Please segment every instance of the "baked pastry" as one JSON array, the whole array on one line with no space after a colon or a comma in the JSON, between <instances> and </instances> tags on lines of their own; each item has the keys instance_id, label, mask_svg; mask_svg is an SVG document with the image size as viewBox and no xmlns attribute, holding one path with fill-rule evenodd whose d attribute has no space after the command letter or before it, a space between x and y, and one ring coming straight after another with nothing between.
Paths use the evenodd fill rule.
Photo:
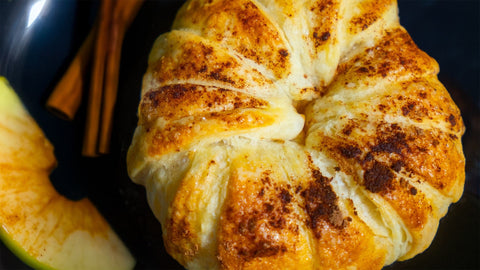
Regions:
<instances>
[{"instance_id":1,"label":"baked pastry","mask_svg":"<svg viewBox=\"0 0 480 270\"><path fill-rule=\"evenodd\" d=\"M449 205L461 198L464 182L464 160L461 142L464 126L458 109L444 87L437 79L438 64L416 46L399 21L396 1L380 0L347 1L343 0L305 1L281 0L237 1L215 0L189 0L179 11L170 32L160 36L153 46L143 84L138 114L139 120L127 157L129 175L134 182L145 186L149 204L161 224L167 251L186 268L199 269L229 268L270 269L328 269L343 268L378 269L395 261L408 259L428 248L435 234L440 220L446 213Z\"/></svg>"}]
</instances>

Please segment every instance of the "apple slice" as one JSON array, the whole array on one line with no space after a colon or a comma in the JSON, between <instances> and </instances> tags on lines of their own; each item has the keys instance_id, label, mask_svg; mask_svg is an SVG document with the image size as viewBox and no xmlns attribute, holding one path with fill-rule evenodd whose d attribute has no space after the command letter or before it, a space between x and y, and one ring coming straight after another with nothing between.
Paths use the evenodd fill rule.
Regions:
<instances>
[{"instance_id":1,"label":"apple slice","mask_svg":"<svg viewBox=\"0 0 480 270\"><path fill-rule=\"evenodd\" d=\"M51 269L130 269L134 267L135 261L125 246L106 221L88 199L83 199L79 201L72 201L59 194L52 185L49 179L49 174L56 165L52 146L36 123L27 112L22 103L5 78L0 77L0 237L9 248L23 261L34 268Z\"/></svg>"}]
</instances>

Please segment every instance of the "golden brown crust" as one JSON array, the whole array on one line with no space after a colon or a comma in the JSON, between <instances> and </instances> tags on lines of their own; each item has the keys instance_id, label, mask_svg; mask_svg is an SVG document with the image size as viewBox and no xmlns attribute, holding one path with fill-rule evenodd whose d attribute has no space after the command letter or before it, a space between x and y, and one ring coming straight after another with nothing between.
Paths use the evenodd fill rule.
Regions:
<instances>
[{"instance_id":1,"label":"golden brown crust","mask_svg":"<svg viewBox=\"0 0 480 270\"><path fill-rule=\"evenodd\" d=\"M188 84L176 84L172 85L167 85L149 92L144 97L140 108L142 117L141 122L146 123L161 117L173 120L189 116L203 114L216 113L224 111L229 111L237 109L266 107L268 103L264 100L260 99L241 93L222 88Z\"/></svg>"},{"instance_id":2,"label":"golden brown crust","mask_svg":"<svg viewBox=\"0 0 480 270\"><path fill-rule=\"evenodd\" d=\"M268 263L271 267L289 265L296 261L302 265L302 255L308 252L305 236L301 234L296 215L292 208L294 197L290 192L290 188L284 184L278 183L267 184L270 180L271 171L266 170L258 173L254 172L234 172L230 180L229 191L219 225L219 246L218 257L222 268L231 269L242 267L254 269ZM249 177L242 175L247 173Z\"/></svg>"},{"instance_id":3,"label":"golden brown crust","mask_svg":"<svg viewBox=\"0 0 480 270\"><path fill-rule=\"evenodd\" d=\"M360 11L358 15L351 17L347 25L347 28L350 34L356 34L362 31L364 31L374 23L381 19L381 18L386 11L391 5L395 5L397 1L391 0L363 0L358 4L358 8Z\"/></svg>"},{"instance_id":4,"label":"golden brown crust","mask_svg":"<svg viewBox=\"0 0 480 270\"><path fill-rule=\"evenodd\" d=\"M211 41L200 37L190 32L176 31L172 31L163 39L159 40L157 46L161 46L165 51L161 57L151 65L151 71L152 75L159 84L163 85L175 80L178 81L207 81L214 82L216 86L222 86L238 88L247 88L255 86L263 86L267 83L273 83L257 70L252 68L242 68L242 62L237 57L230 55L226 49L217 46Z\"/></svg>"},{"instance_id":5,"label":"golden brown crust","mask_svg":"<svg viewBox=\"0 0 480 270\"><path fill-rule=\"evenodd\" d=\"M436 231L439 219L445 215L449 205L461 197L464 178L464 160L460 138L464 131L460 112L437 77L438 63L418 48L398 21L396 0L374 1L308 0L212 1L190 0L179 11L171 32L159 37L152 50L149 67L145 76L139 113L139 125L128 155L129 172L133 180L146 186L150 205L163 225L166 250L187 268L304 269L336 269L343 268L378 269L395 261L411 258L428 247Z\"/></svg>"},{"instance_id":6,"label":"golden brown crust","mask_svg":"<svg viewBox=\"0 0 480 270\"><path fill-rule=\"evenodd\" d=\"M177 16L179 18L174 25L172 29L178 29L187 28L191 30L200 32L200 35L208 39L216 42L220 45L230 50L233 50L248 59L270 70L278 77L282 77L283 74L289 70L289 49L284 38L275 26L254 2L246 0L233 1L225 0L220 1L211 1L211 3L202 4L203 1L191 1L181 9Z\"/></svg>"}]
</instances>

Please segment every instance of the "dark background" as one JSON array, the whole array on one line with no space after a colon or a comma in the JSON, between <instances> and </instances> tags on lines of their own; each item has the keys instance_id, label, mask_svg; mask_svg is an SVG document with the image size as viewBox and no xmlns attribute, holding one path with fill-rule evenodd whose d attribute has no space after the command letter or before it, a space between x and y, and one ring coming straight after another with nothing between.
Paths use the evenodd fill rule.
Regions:
<instances>
[{"instance_id":1,"label":"dark background","mask_svg":"<svg viewBox=\"0 0 480 270\"><path fill-rule=\"evenodd\" d=\"M147 0L127 33L124 44L121 64L119 94L115 115L111 154L98 158L84 158L80 156L85 116L85 105L81 107L74 121L70 122L58 119L45 110L44 105L49 94L65 70L76 51L87 34L95 16L98 3L93 1L57 0L47 0L44 10L33 26L25 28L29 7L36 0L0 0L0 75L6 76L55 147L59 167L52 173L52 182L59 192L74 200L87 196L94 202L123 240L137 259L137 269L182 269L163 249L160 226L147 206L144 188L131 183L126 173L125 157L137 119L136 114L142 75L146 69L147 57L154 40L160 34L168 30L175 14L183 1L165 0ZM441 220L437 235L429 249L409 261L396 263L385 269L480 269L480 205L479 201L480 181L480 65L480 1L436 0L399 0L400 15L401 21L419 47L425 51L439 62L441 70L439 78L444 83L462 112L467 130L463 138L465 155L467 160L465 192L461 200L452 206L446 217ZM6 248L0 242L0 269L29 269Z\"/></svg>"}]
</instances>

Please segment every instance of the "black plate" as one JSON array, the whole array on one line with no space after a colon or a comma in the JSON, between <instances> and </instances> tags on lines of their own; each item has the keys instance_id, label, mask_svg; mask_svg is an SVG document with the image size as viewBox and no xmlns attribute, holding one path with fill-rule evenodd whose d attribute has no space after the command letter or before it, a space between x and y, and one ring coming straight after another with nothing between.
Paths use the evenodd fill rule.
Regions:
<instances>
[{"instance_id":1,"label":"black plate","mask_svg":"<svg viewBox=\"0 0 480 270\"><path fill-rule=\"evenodd\" d=\"M55 146L59 165L52 175L52 181L59 192L74 200L87 196L94 202L123 240L137 259L137 269L182 269L164 250L160 227L147 205L144 188L131 183L126 173L125 156L137 121L136 114L142 77L146 69L147 57L155 38L160 34L167 31L182 1L146 1L126 35L122 56L118 98L115 117L111 154L95 159L81 157L80 152L83 135L85 108L83 104L73 123L60 120L45 111L44 104L48 96L86 35L96 13L98 3L91 1L59 0L47 0L43 11L33 25L25 29L28 18L28 8L38 0L22 1L0 0L0 74L7 77L45 133ZM480 239L480 205L479 200L480 178L480 139L479 32L479 1L442 1L438 0L410 1L399 1L401 22L407 29L419 47L437 60L441 66L440 80L444 83L461 110L467 129L463 139L465 153L467 160L467 176L464 195L459 202L451 206L449 213L441 222L437 235L429 249L411 260L394 264L385 269L479 269ZM29 269L6 248L0 244L0 269Z\"/></svg>"}]
</instances>

